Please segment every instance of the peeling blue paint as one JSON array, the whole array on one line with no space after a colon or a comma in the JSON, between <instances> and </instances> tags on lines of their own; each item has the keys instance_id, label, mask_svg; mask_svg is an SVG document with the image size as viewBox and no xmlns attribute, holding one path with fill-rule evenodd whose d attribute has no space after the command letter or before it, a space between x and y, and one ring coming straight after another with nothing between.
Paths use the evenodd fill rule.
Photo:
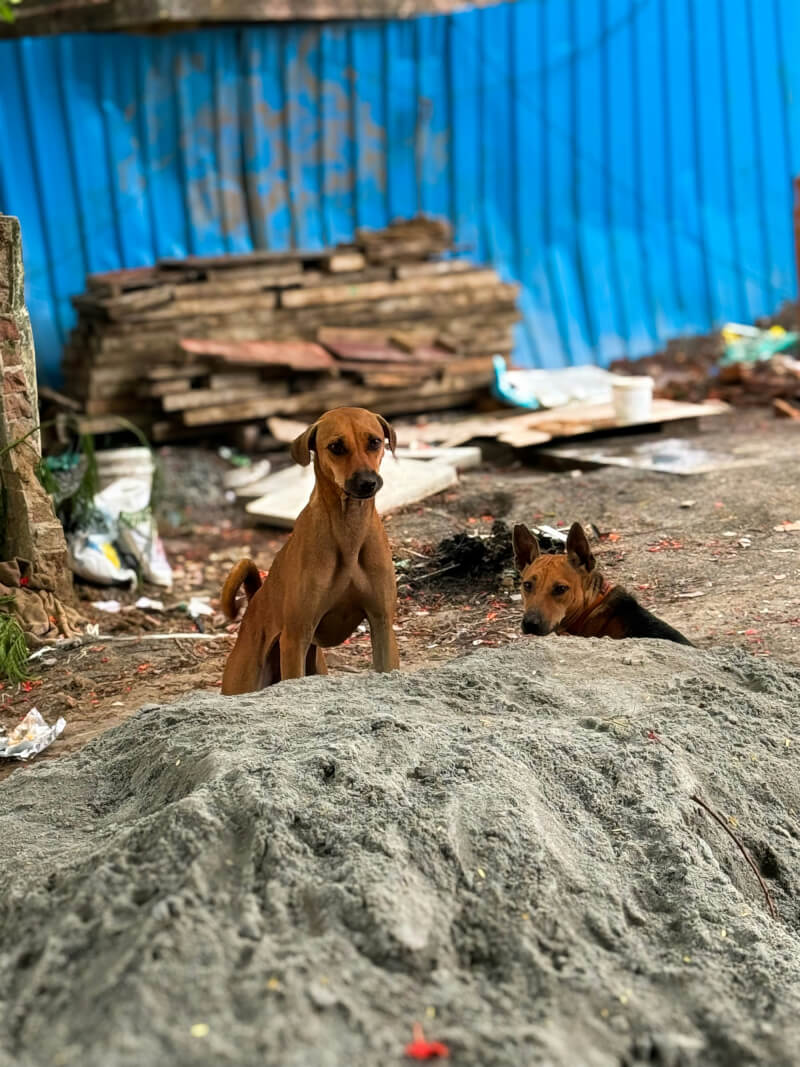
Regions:
<instances>
[{"instance_id":1,"label":"peeling blue paint","mask_svg":"<svg viewBox=\"0 0 800 1067\"><path fill-rule=\"evenodd\" d=\"M795 294L790 181L800 170L800 12L795 0L519 0L515 3L446 17L383 23L230 27L151 38L82 35L0 42L0 209L22 218L30 306L43 379L58 382L61 347L74 318L69 299L90 272L150 264L160 256L246 251L255 248L317 247L351 238L355 229L422 211L451 218L459 245L523 284L516 354L522 364L557 366L648 353L674 335L769 312Z\"/></svg>"}]
</instances>

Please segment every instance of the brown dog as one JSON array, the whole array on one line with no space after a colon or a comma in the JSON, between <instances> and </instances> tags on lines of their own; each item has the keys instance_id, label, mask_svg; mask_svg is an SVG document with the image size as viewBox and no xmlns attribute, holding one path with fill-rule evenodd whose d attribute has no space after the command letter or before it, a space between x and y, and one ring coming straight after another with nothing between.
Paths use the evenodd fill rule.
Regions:
<instances>
[{"instance_id":1,"label":"brown dog","mask_svg":"<svg viewBox=\"0 0 800 1067\"><path fill-rule=\"evenodd\" d=\"M524 525L516 525L513 534L515 564L522 577L523 616L522 627L524 633L544 635L554 632L588 637L634 638L658 638L691 645L684 636L641 606L631 594L608 583L599 572L583 528L575 522L569 531L565 554L541 554L538 542L532 532Z\"/></svg>"},{"instance_id":2,"label":"brown dog","mask_svg":"<svg viewBox=\"0 0 800 1067\"><path fill-rule=\"evenodd\" d=\"M383 417L360 408L340 408L326 413L293 442L290 453L296 462L307 467L313 451L316 482L310 500L297 519L291 536L276 557L263 586L255 562L242 559L233 569L224 585L221 599L224 612L232 620L236 615L236 595L243 582L249 602L235 644L224 669L222 688L224 694L248 693L286 679L328 673L322 649L340 645L366 617L370 625L374 670L391 671L400 665L393 627L396 607L395 573L386 533L376 510L374 497L383 484L379 471L386 439L393 453L397 435Z\"/></svg>"}]
</instances>

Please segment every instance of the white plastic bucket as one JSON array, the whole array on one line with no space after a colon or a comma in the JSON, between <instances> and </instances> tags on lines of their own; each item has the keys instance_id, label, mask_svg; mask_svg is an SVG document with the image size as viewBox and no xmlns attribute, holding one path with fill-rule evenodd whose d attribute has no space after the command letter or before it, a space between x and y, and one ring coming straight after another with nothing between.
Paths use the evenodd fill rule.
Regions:
<instances>
[{"instance_id":1,"label":"white plastic bucket","mask_svg":"<svg viewBox=\"0 0 800 1067\"><path fill-rule=\"evenodd\" d=\"M96 452L96 457L99 486L101 490L106 488L113 482L121 478L135 478L151 487L154 467L152 454L149 448L143 447L132 447L120 449L104 450Z\"/></svg>"},{"instance_id":2,"label":"white plastic bucket","mask_svg":"<svg viewBox=\"0 0 800 1067\"><path fill-rule=\"evenodd\" d=\"M647 422L651 417L654 381L652 377L646 376L633 376L629 377L616 377L612 384L612 400L616 419L619 424L630 424Z\"/></svg>"}]
</instances>

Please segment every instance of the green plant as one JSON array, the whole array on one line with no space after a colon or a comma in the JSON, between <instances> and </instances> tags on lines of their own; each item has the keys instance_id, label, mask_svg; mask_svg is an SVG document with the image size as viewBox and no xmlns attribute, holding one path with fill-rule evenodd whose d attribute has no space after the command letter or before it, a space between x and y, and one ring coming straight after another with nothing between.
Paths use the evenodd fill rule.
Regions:
<instances>
[{"instance_id":1,"label":"green plant","mask_svg":"<svg viewBox=\"0 0 800 1067\"><path fill-rule=\"evenodd\" d=\"M0 0L0 21L8 22L9 23L14 21L14 13L13 8L21 3L21 0Z\"/></svg>"},{"instance_id":2,"label":"green plant","mask_svg":"<svg viewBox=\"0 0 800 1067\"><path fill-rule=\"evenodd\" d=\"M2 597L0 601L0 647L0 677L16 683L28 680L30 676L28 669L28 649L24 633L18 621L9 609L13 607L14 597Z\"/></svg>"}]
</instances>

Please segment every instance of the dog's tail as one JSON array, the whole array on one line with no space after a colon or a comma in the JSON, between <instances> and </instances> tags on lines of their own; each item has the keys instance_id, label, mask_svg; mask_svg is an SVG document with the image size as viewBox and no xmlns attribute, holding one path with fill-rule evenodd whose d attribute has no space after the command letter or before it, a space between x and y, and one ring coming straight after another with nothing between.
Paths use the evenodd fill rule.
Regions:
<instances>
[{"instance_id":1,"label":"dog's tail","mask_svg":"<svg viewBox=\"0 0 800 1067\"><path fill-rule=\"evenodd\" d=\"M244 584L246 596L249 602L261 586L262 582L260 571L255 562L248 558L241 560L233 567L224 584L221 595L221 607L226 617L232 621L237 618L237 594L241 585Z\"/></svg>"}]
</instances>

